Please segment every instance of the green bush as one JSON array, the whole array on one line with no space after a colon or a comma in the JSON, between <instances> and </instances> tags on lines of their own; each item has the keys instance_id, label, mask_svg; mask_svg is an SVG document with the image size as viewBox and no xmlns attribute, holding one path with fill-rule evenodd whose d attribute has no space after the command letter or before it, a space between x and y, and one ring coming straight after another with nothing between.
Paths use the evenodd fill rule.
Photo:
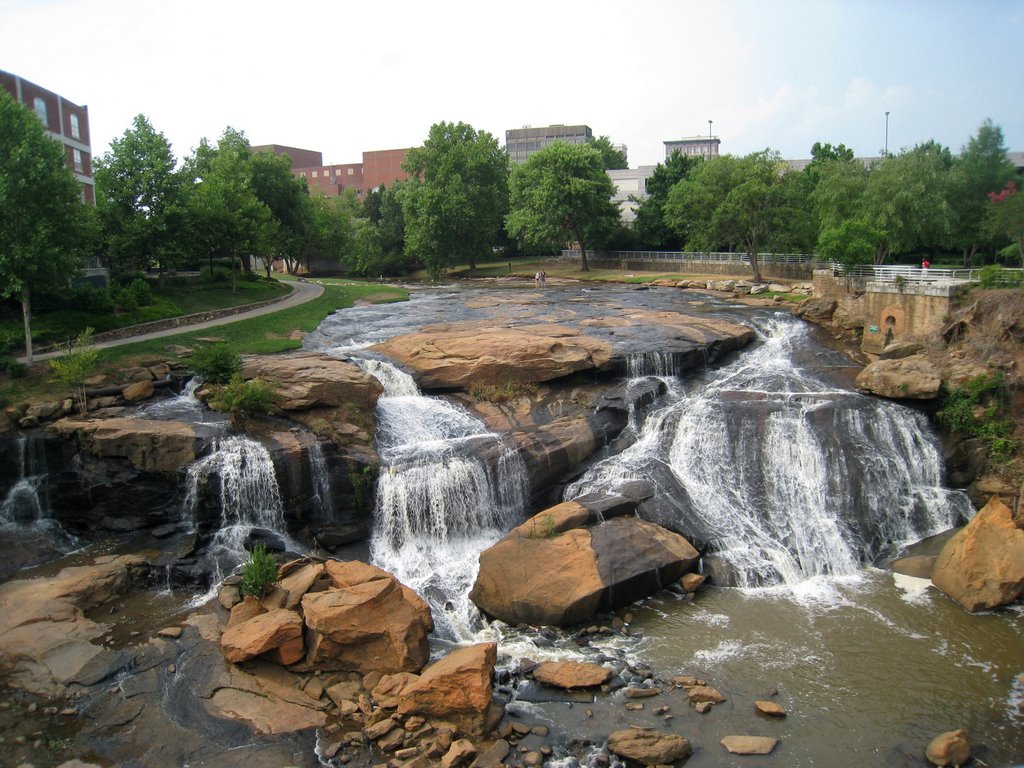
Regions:
<instances>
[{"instance_id":1,"label":"green bush","mask_svg":"<svg viewBox=\"0 0 1024 768\"><path fill-rule=\"evenodd\" d=\"M89 284L82 284L73 289L71 299L71 306L83 311L96 314L111 314L115 312L115 300L109 288L97 288Z\"/></svg>"},{"instance_id":2,"label":"green bush","mask_svg":"<svg viewBox=\"0 0 1024 768\"><path fill-rule=\"evenodd\" d=\"M214 267L211 271L210 267L205 267L201 270L200 277L201 282L218 284L230 282L231 277L231 273L230 269L219 267Z\"/></svg>"},{"instance_id":3,"label":"green bush","mask_svg":"<svg viewBox=\"0 0 1024 768\"><path fill-rule=\"evenodd\" d=\"M248 558L242 568L241 591L243 595L250 595L262 599L270 587L277 580L277 566L272 555L266 552L265 546L261 543L257 543L250 552Z\"/></svg>"},{"instance_id":4,"label":"green bush","mask_svg":"<svg viewBox=\"0 0 1024 768\"><path fill-rule=\"evenodd\" d=\"M128 290L135 299L137 306L147 306L153 303L153 294L152 289L148 281L143 278L135 278L127 287Z\"/></svg>"},{"instance_id":5,"label":"green bush","mask_svg":"<svg viewBox=\"0 0 1024 768\"><path fill-rule=\"evenodd\" d=\"M988 289L999 288L1018 287L1024 284L1024 273L1017 270L1006 270L1000 265L994 264L983 267L979 271L979 283L980 287Z\"/></svg>"},{"instance_id":6,"label":"green bush","mask_svg":"<svg viewBox=\"0 0 1024 768\"><path fill-rule=\"evenodd\" d=\"M259 379L245 381L237 374L210 399L210 405L215 409L228 412L233 416L249 416L270 414L278 411L275 402L277 395L276 387Z\"/></svg>"},{"instance_id":7,"label":"green bush","mask_svg":"<svg viewBox=\"0 0 1024 768\"><path fill-rule=\"evenodd\" d=\"M226 344L218 344L194 349L190 364L190 369L193 374L201 377L204 382L212 384L225 384L241 371L241 357Z\"/></svg>"},{"instance_id":8,"label":"green bush","mask_svg":"<svg viewBox=\"0 0 1024 768\"><path fill-rule=\"evenodd\" d=\"M1018 447L1017 442L1012 435L1013 427L1006 415L1010 402L1005 380L1001 373L994 372L980 375L966 381L959 387L942 390L937 417L940 424L951 433L981 439L987 446L989 461L995 464L1004 464L1013 459Z\"/></svg>"},{"instance_id":9,"label":"green bush","mask_svg":"<svg viewBox=\"0 0 1024 768\"><path fill-rule=\"evenodd\" d=\"M243 279L248 282L258 282L261 276L254 271L244 271L243 274Z\"/></svg>"},{"instance_id":10,"label":"green bush","mask_svg":"<svg viewBox=\"0 0 1024 768\"><path fill-rule=\"evenodd\" d=\"M138 303L134 295L129 288L118 286L112 286L110 290L117 309L122 312L129 313L134 312L138 307Z\"/></svg>"}]
</instances>

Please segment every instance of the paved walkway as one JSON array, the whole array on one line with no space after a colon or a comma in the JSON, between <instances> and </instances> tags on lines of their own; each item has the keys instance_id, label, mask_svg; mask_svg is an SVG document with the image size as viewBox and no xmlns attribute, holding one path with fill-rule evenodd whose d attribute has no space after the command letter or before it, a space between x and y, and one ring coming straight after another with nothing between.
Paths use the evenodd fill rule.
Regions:
<instances>
[{"instance_id":1,"label":"paved walkway","mask_svg":"<svg viewBox=\"0 0 1024 768\"><path fill-rule=\"evenodd\" d=\"M313 282L289 281L293 289L287 298L278 302L237 314L184 326L176 327L94 344L96 348L103 349L153 339L167 337L232 323L276 312L302 304L317 298L325 291L323 286ZM61 356L65 351L60 350L33 355L34 362ZM25 357L20 357L19 362L25 363Z\"/></svg>"}]
</instances>

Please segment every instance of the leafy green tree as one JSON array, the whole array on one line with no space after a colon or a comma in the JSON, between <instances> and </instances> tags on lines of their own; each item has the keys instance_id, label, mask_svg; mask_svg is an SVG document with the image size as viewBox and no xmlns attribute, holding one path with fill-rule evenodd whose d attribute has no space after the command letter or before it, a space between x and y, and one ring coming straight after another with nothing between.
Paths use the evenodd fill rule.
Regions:
<instances>
[{"instance_id":1,"label":"leafy green tree","mask_svg":"<svg viewBox=\"0 0 1024 768\"><path fill-rule=\"evenodd\" d=\"M79 185L68 168L63 146L48 137L35 114L17 102L5 91L0 91L0 296L21 299L27 363L33 362L31 330L31 299L33 292L57 285L63 286L78 270L81 254L88 252L89 218L82 203Z\"/></svg>"},{"instance_id":2,"label":"leafy green tree","mask_svg":"<svg viewBox=\"0 0 1024 768\"><path fill-rule=\"evenodd\" d=\"M823 259L841 264L846 267L872 263L876 244L880 236L866 221L859 219L847 219L835 226L822 230L817 242L817 253Z\"/></svg>"},{"instance_id":3,"label":"leafy green tree","mask_svg":"<svg viewBox=\"0 0 1024 768\"><path fill-rule=\"evenodd\" d=\"M703 159L702 157L686 156L676 150L665 162L657 165L646 183L647 196L639 201L635 212L636 216L633 227L641 247L656 250L675 248L685 241L685 237L681 239L664 221L664 208L670 189L679 181L687 177Z\"/></svg>"},{"instance_id":4,"label":"leafy green tree","mask_svg":"<svg viewBox=\"0 0 1024 768\"><path fill-rule=\"evenodd\" d=\"M841 143L835 146L828 143L815 142L812 146L811 152L812 158L812 162L839 161L850 162L854 160L854 151Z\"/></svg>"},{"instance_id":5,"label":"leafy green tree","mask_svg":"<svg viewBox=\"0 0 1024 768\"><path fill-rule=\"evenodd\" d=\"M309 226L308 191L305 179L292 175L290 157L266 151L253 154L251 161L252 185L256 198L268 208L274 221L267 229L266 249L257 254L263 262L268 280L271 276L271 264L276 259L285 260L299 251Z\"/></svg>"},{"instance_id":6,"label":"leafy green tree","mask_svg":"<svg viewBox=\"0 0 1024 768\"><path fill-rule=\"evenodd\" d=\"M1021 263L1024 268L1024 195L1017 188L1015 182L1009 182L1003 190L997 193L989 193L989 206L983 224L985 231L993 237L1012 241L1016 246Z\"/></svg>"},{"instance_id":7,"label":"leafy green tree","mask_svg":"<svg viewBox=\"0 0 1024 768\"><path fill-rule=\"evenodd\" d=\"M805 170L811 181L810 201L813 212L821 231L837 228L844 221L857 217L860 213L861 202L866 188L869 171L861 162L855 160L833 159L812 162Z\"/></svg>"},{"instance_id":8,"label":"leafy green tree","mask_svg":"<svg viewBox=\"0 0 1024 768\"><path fill-rule=\"evenodd\" d=\"M878 234L874 259L876 264L884 263L890 254L908 253L923 247L940 245L949 241L953 218L947 196L952 157L948 149L930 141L896 155L885 158L869 173L858 213Z\"/></svg>"},{"instance_id":9,"label":"leafy green tree","mask_svg":"<svg viewBox=\"0 0 1024 768\"><path fill-rule=\"evenodd\" d=\"M618 207L610 201L615 188L605 171L600 153L588 145L571 145L564 142L556 142L529 157L527 161L513 170L511 181L511 209L506 219L506 228L510 236L534 245L541 245L574 241L579 244L581 252L581 271L588 271L587 248L600 244L620 224Z\"/></svg>"},{"instance_id":10,"label":"leafy green tree","mask_svg":"<svg viewBox=\"0 0 1024 768\"><path fill-rule=\"evenodd\" d=\"M762 282L757 260L760 247L771 240L783 226L787 215L792 214L792 190L782 170L782 160L777 152L766 150L739 158L729 155L717 157L698 166L690 178L681 180L670 191L664 212L666 223L681 235L687 237L687 248L698 250L712 250L718 247L744 248L748 256L753 281Z\"/></svg>"},{"instance_id":11,"label":"leafy green tree","mask_svg":"<svg viewBox=\"0 0 1024 768\"><path fill-rule=\"evenodd\" d=\"M187 172L195 181L188 199L189 218L197 249L211 255L217 253L229 257L232 265L232 286L235 291L236 270L239 257L266 254L273 246L276 224L270 210L257 196L253 180L252 155L245 134L228 127L214 149L204 139L186 166Z\"/></svg>"},{"instance_id":12,"label":"leafy green tree","mask_svg":"<svg viewBox=\"0 0 1024 768\"><path fill-rule=\"evenodd\" d=\"M96 197L103 237L113 269L133 273L156 262L163 267L184 251L179 238L181 210L180 178L175 171L176 161L170 144L162 133L156 131L145 115L139 114L133 119L132 126L119 138L112 141L110 150L97 160L95 167Z\"/></svg>"},{"instance_id":13,"label":"leafy green tree","mask_svg":"<svg viewBox=\"0 0 1024 768\"><path fill-rule=\"evenodd\" d=\"M405 255L405 229L401 198L404 182L395 182L389 187L383 186L368 193L364 201L362 215L356 236L358 242L351 265L352 273L358 275L401 275L411 270L412 258Z\"/></svg>"},{"instance_id":14,"label":"leafy green tree","mask_svg":"<svg viewBox=\"0 0 1024 768\"><path fill-rule=\"evenodd\" d=\"M401 198L404 216L406 248L415 256L423 260L431 274L438 275L454 263L468 262L470 270L475 269L476 261L490 252L507 209L509 162L507 154L487 131L478 131L468 124L442 122L433 125L423 146L409 151L402 166L412 177L406 185Z\"/></svg>"},{"instance_id":15,"label":"leafy green tree","mask_svg":"<svg viewBox=\"0 0 1024 768\"><path fill-rule=\"evenodd\" d=\"M600 153L602 158L602 162L606 170L628 169L628 159L625 151L615 148L612 144L609 136L600 136L589 143L589 145Z\"/></svg>"},{"instance_id":16,"label":"leafy green tree","mask_svg":"<svg viewBox=\"0 0 1024 768\"><path fill-rule=\"evenodd\" d=\"M99 354L99 349L92 345L93 328L87 326L77 337L72 347L64 354L49 361L50 366L59 380L63 383L74 388L79 407L80 413L85 414L87 410L87 397L85 382L95 369Z\"/></svg>"},{"instance_id":17,"label":"leafy green tree","mask_svg":"<svg viewBox=\"0 0 1024 768\"><path fill-rule=\"evenodd\" d=\"M307 215L306 228L300 252L301 260L309 270L318 265L331 264L350 270L355 257L354 248L356 237L356 215L359 209L359 204L355 197L355 193L350 190L340 196L334 197L318 194L311 195L306 202ZM294 274L295 266L289 263L289 271Z\"/></svg>"},{"instance_id":18,"label":"leafy green tree","mask_svg":"<svg viewBox=\"0 0 1024 768\"><path fill-rule=\"evenodd\" d=\"M1015 178L1015 167L1008 157L1001 128L986 118L976 133L961 150L960 156L954 160L950 191L948 197L953 213L952 244L961 250L964 266L969 266L980 249L988 244L985 240L988 229L982 226L990 206L988 195L1004 189L1005 185Z\"/></svg>"}]
</instances>

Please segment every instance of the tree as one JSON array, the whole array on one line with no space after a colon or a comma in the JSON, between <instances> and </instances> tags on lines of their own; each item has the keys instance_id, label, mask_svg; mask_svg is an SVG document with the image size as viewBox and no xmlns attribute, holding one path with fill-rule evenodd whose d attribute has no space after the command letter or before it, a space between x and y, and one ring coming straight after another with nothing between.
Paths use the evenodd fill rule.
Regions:
<instances>
[{"instance_id":1,"label":"tree","mask_svg":"<svg viewBox=\"0 0 1024 768\"><path fill-rule=\"evenodd\" d=\"M822 230L817 243L817 253L823 259L841 264L846 267L872 263L876 244L880 236L868 223L861 219L847 219L835 226Z\"/></svg>"},{"instance_id":2,"label":"tree","mask_svg":"<svg viewBox=\"0 0 1024 768\"><path fill-rule=\"evenodd\" d=\"M830 143L815 142L812 146L811 152L812 158L812 162L839 161L850 162L854 160L854 151L841 143L833 147Z\"/></svg>"},{"instance_id":3,"label":"tree","mask_svg":"<svg viewBox=\"0 0 1024 768\"><path fill-rule=\"evenodd\" d=\"M299 254L307 269L311 270L320 265L333 264L340 268L351 269L352 253L356 235L355 212L359 206L354 194L350 190L337 198L315 193L306 200L306 227ZM298 263L287 262L289 270L293 275Z\"/></svg>"},{"instance_id":4,"label":"tree","mask_svg":"<svg viewBox=\"0 0 1024 768\"><path fill-rule=\"evenodd\" d=\"M627 169L629 167L626 152L616 148L611 143L609 136L600 136L590 142L590 146L595 149L601 154L603 166L607 170Z\"/></svg>"},{"instance_id":5,"label":"tree","mask_svg":"<svg viewBox=\"0 0 1024 768\"><path fill-rule=\"evenodd\" d=\"M147 268L153 260L163 266L184 250L178 238L178 218L181 214L180 179L175 171L176 161L170 144L162 133L156 132L144 114L138 114L122 137L111 142L111 149L96 162L95 174L97 206L104 240L113 269L131 272Z\"/></svg>"},{"instance_id":6,"label":"tree","mask_svg":"<svg viewBox=\"0 0 1024 768\"><path fill-rule=\"evenodd\" d=\"M1001 128L994 125L990 119L986 119L979 128L976 136L971 137L962 149L959 157L954 162L950 190L948 197L954 218L952 230L952 244L961 250L964 267L969 266L978 250L985 245L984 240L987 229L982 226L990 207L989 195L1002 189L1015 178L1015 167L1008 157Z\"/></svg>"},{"instance_id":7,"label":"tree","mask_svg":"<svg viewBox=\"0 0 1024 768\"><path fill-rule=\"evenodd\" d=\"M351 271L358 275L400 275L409 271L411 258L405 256L405 229L401 198L405 182L395 182L389 187L383 186L366 194L356 236L358 243L351 266Z\"/></svg>"},{"instance_id":8,"label":"tree","mask_svg":"<svg viewBox=\"0 0 1024 768\"><path fill-rule=\"evenodd\" d=\"M471 271L475 269L477 259L489 253L507 210L509 161L507 154L489 132L476 130L468 124L442 122L433 125L423 146L409 151L402 166L411 176L402 195L406 248L415 256L423 260L431 274L436 275L455 263L467 262Z\"/></svg>"},{"instance_id":9,"label":"tree","mask_svg":"<svg viewBox=\"0 0 1024 768\"><path fill-rule=\"evenodd\" d=\"M22 305L26 357L29 364L33 362L31 331L31 295L38 289L56 284L64 285L76 273L88 228L79 186L69 169L62 146L47 136L38 118L4 91L0 91L0 295L6 298L19 298Z\"/></svg>"},{"instance_id":10,"label":"tree","mask_svg":"<svg viewBox=\"0 0 1024 768\"><path fill-rule=\"evenodd\" d=\"M724 155L702 163L689 178L681 180L670 191L664 210L665 222L687 240L687 247L696 250L710 250L723 245L728 248L743 247L747 253L753 280L761 283L760 269L757 262L759 249L783 227L793 197L782 169L782 159L776 151L764 150L740 158Z\"/></svg>"},{"instance_id":11,"label":"tree","mask_svg":"<svg viewBox=\"0 0 1024 768\"><path fill-rule=\"evenodd\" d=\"M637 237L643 247L659 250L675 247L680 241L678 236L664 221L664 206L667 201L669 191L676 183L689 175L703 159L702 157L688 156L676 151L662 164L658 164L646 183L647 196L640 201L636 209L636 218L633 225Z\"/></svg>"},{"instance_id":12,"label":"tree","mask_svg":"<svg viewBox=\"0 0 1024 768\"><path fill-rule=\"evenodd\" d=\"M1009 182L1004 189L997 193L989 193L989 205L983 224L985 231L993 237L1007 239L1016 244L1022 267L1024 267L1024 195L1017 188L1015 182Z\"/></svg>"},{"instance_id":13,"label":"tree","mask_svg":"<svg viewBox=\"0 0 1024 768\"><path fill-rule=\"evenodd\" d=\"M953 221L952 210L947 199L949 169L952 165L952 156L947 148L930 141L896 155L886 157L869 173L858 213L878 234L874 262L881 265L892 253L907 253L923 247L934 246L948 242Z\"/></svg>"},{"instance_id":14,"label":"tree","mask_svg":"<svg viewBox=\"0 0 1024 768\"><path fill-rule=\"evenodd\" d=\"M267 279L271 278L271 264L276 259L286 260L300 249L309 225L308 192L305 179L292 175L290 157L266 151L254 154L250 160L252 185L256 198L268 208L275 222L268 228L268 239L265 250L256 254L264 263Z\"/></svg>"},{"instance_id":15,"label":"tree","mask_svg":"<svg viewBox=\"0 0 1024 768\"><path fill-rule=\"evenodd\" d=\"M87 410L87 392L85 386L86 379L91 375L95 368L100 351L92 343L93 327L87 327L77 336L73 345L64 355L50 360L50 366L59 380L65 384L74 388L76 398L78 402L80 413L85 414Z\"/></svg>"},{"instance_id":16,"label":"tree","mask_svg":"<svg viewBox=\"0 0 1024 768\"><path fill-rule=\"evenodd\" d=\"M229 257L232 267L232 286L234 291L238 256L264 254L271 248L275 225L269 208L260 201L255 192L249 143L244 134L228 127L214 148L204 139L186 166L187 175L195 181L189 196L189 217L196 248L211 255L218 252Z\"/></svg>"},{"instance_id":17,"label":"tree","mask_svg":"<svg viewBox=\"0 0 1024 768\"><path fill-rule=\"evenodd\" d=\"M579 244L581 252L581 271L589 271L586 249L600 243L619 223L618 207L610 201L615 188L605 171L600 153L588 145L571 145L564 142L557 142L530 156L526 162L514 169L510 183L511 191L510 212L506 220L506 229L511 237L536 245L574 241Z\"/></svg>"}]
</instances>

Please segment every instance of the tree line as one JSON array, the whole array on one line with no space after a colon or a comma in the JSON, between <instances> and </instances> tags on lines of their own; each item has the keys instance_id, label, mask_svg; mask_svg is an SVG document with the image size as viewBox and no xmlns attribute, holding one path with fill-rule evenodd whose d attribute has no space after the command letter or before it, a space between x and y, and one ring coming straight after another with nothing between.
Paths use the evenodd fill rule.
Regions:
<instances>
[{"instance_id":1,"label":"tree line","mask_svg":"<svg viewBox=\"0 0 1024 768\"><path fill-rule=\"evenodd\" d=\"M554 144L514 167L494 136L462 122L433 124L422 146L408 151L403 167L411 178L358 195L350 189L335 197L309 193L305 179L292 174L290 157L252 151L244 133L228 127L215 143L203 139L187 158L177 159L167 139L141 114L94 164L96 207L82 205L59 144L47 138L35 115L4 93L0 95L0 295L21 301L27 324L32 293L64 287L83 257L101 260L115 280L129 280L146 270L165 272L219 261L248 268L254 262L268 274L275 261L293 273L317 267L359 276L400 275L421 267L438 276L456 264L475 264L496 254L551 253L572 242L582 251L582 270L592 249L721 250L748 252L755 280L759 251L817 252L823 258L851 265L954 252L964 266L1001 257L1024 262L1024 205L999 127L986 120L956 156L933 140L865 164L843 145L815 143L810 164L797 172L773 150L707 159L676 154L655 168L631 226L622 223L607 169L626 167L626 158L605 136L584 145Z\"/></svg>"}]
</instances>

